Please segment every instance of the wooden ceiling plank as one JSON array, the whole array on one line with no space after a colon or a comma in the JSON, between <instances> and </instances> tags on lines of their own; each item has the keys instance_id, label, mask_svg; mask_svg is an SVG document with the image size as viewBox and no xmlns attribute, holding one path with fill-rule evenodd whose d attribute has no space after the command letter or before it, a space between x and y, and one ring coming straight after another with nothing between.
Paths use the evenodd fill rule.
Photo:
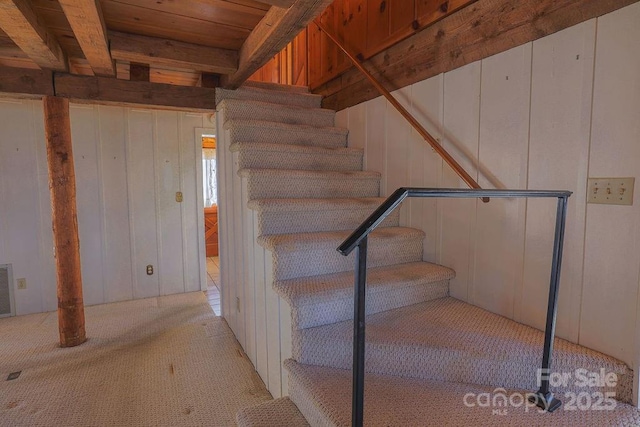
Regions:
<instances>
[{"instance_id":1,"label":"wooden ceiling plank","mask_svg":"<svg viewBox=\"0 0 640 427\"><path fill-rule=\"evenodd\" d=\"M303 29L330 4L333 0L295 0L294 4L288 9L273 6L247 38L240 50L238 71L231 75L221 77L221 86L228 88L237 88L245 81L279 52Z\"/></svg>"},{"instance_id":2,"label":"wooden ceiling plank","mask_svg":"<svg viewBox=\"0 0 640 427\"><path fill-rule=\"evenodd\" d=\"M84 54L95 74L102 76L115 76L115 65L110 55L109 50L105 23L100 5L98 0L89 1L85 0L59 0L59 1Z\"/></svg>"},{"instance_id":3,"label":"wooden ceiling plank","mask_svg":"<svg viewBox=\"0 0 640 427\"><path fill-rule=\"evenodd\" d=\"M127 4L110 1L103 3L103 11L107 25L110 30L175 40L190 43L220 48L238 50L249 35L252 30L233 26L220 24L204 20L187 17Z\"/></svg>"},{"instance_id":4,"label":"wooden ceiling plank","mask_svg":"<svg viewBox=\"0 0 640 427\"><path fill-rule=\"evenodd\" d=\"M127 6L134 6L146 9L150 13L168 13L172 15L196 19L209 22L243 28L250 31L255 27L265 14L268 6L262 9L247 6L220 0L192 0L181 2L161 0L157 0L152 2L148 0L126 0ZM122 7L123 2L116 0L102 0L103 7L111 9Z\"/></svg>"},{"instance_id":5,"label":"wooden ceiling plank","mask_svg":"<svg viewBox=\"0 0 640 427\"><path fill-rule=\"evenodd\" d=\"M114 59L121 61L126 61L160 66L194 70L213 73L228 74L234 73L238 67L238 52L233 50L215 48L153 37L134 35L118 32L109 32L111 54Z\"/></svg>"},{"instance_id":6,"label":"wooden ceiling plank","mask_svg":"<svg viewBox=\"0 0 640 427\"><path fill-rule=\"evenodd\" d=\"M27 0L0 0L0 26L3 30L26 55L42 68L56 70L67 70L67 64L64 52L54 36L43 26L39 24L37 16Z\"/></svg>"}]
</instances>

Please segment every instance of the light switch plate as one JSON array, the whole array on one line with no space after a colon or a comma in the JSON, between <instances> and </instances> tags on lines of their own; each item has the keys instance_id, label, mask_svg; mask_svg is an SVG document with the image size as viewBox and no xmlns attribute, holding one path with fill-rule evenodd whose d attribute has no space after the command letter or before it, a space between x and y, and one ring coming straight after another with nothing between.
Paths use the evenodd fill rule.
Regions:
<instances>
[{"instance_id":1,"label":"light switch plate","mask_svg":"<svg viewBox=\"0 0 640 427\"><path fill-rule=\"evenodd\" d=\"M630 177L628 178L588 178L588 194L587 203L621 205L633 205L633 195L635 178Z\"/></svg>"}]
</instances>

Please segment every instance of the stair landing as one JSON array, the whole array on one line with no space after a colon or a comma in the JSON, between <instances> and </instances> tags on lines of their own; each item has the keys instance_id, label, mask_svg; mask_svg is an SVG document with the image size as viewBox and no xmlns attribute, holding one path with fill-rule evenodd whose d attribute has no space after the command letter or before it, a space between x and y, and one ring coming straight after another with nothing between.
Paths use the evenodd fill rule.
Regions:
<instances>
[{"instance_id":1,"label":"stair landing","mask_svg":"<svg viewBox=\"0 0 640 427\"><path fill-rule=\"evenodd\" d=\"M537 371L541 364L544 334L538 330L450 297L446 297L368 316L366 327L366 372L424 379L480 384L493 387L520 388L532 391L537 389ZM614 393L617 400L628 403L632 400L632 372L622 361L561 339L555 339L552 371L569 376L565 384L552 387L552 391L581 393L586 392ZM351 369L353 326L352 320L295 331L293 358L302 363L347 369ZM616 374L616 384L612 387L583 386L583 376L600 372Z\"/></svg>"},{"instance_id":2,"label":"stair landing","mask_svg":"<svg viewBox=\"0 0 640 427\"><path fill-rule=\"evenodd\" d=\"M367 427L398 426L408 427L441 426L490 426L494 427L537 426L541 427L554 426L598 427L609 426L629 427L640 425L640 412L631 406L617 402L603 402L596 405L597 398L591 399L590 405L586 405L586 398L579 403L560 396L564 406L552 413L544 413L536 407L524 403L527 391L498 389L469 384L451 383L368 374L365 380L365 400L364 423ZM351 374L349 370L303 365L289 359L285 364L290 376L291 398L310 425L346 427L351 425Z\"/></svg>"}]
</instances>

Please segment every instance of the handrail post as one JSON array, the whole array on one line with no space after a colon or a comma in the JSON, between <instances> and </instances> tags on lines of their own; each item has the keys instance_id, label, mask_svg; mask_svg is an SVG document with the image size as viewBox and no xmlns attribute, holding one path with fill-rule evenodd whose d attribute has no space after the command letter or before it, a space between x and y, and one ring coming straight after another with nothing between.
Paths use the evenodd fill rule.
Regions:
<instances>
[{"instance_id":1,"label":"handrail post","mask_svg":"<svg viewBox=\"0 0 640 427\"><path fill-rule=\"evenodd\" d=\"M363 427L364 397L365 357L365 305L366 287L367 241L369 239L365 236L360 242L357 248L355 275L354 278L355 284L354 289L354 329L353 352L353 382L352 405L352 427Z\"/></svg>"},{"instance_id":2,"label":"handrail post","mask_svg":"<svg viewBox=\"0 0 640 427\"><path fill-rule=\"evenodd\" d=\"M538 375L539 390L530 397L530 401L539 407L549 412L553 412L560 407L562 403L559 399L555 398L550 390L550 386L549 381L551 373L551 363L555 332L558 300L558 295L565 228L567 208L568 196L558 197L553 254L546 321L542 365Z\"/></svg>"}]
</instances>

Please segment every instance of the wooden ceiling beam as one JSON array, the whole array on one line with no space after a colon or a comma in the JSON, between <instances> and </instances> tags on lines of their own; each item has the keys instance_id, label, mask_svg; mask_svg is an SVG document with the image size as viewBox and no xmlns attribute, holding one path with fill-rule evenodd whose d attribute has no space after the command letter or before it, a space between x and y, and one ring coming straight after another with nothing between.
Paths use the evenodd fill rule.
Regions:
<instances>
[{"instance_id":1,"label":"wooden ceiling beam","mask_svg":"<svg viewBox=\"0 0 640 427\"><path fill-rule=\"evenodd\" d=\"M27 56L43 69L62 70L67 70L67 62L63 50L53 35L49 32L47 28L39 24L37 16L28 0L0 0L0 27Z\"/></svg>"},{"instance_id":2,"label":"wooden ceiling beam","mask_svg":"<svg viewBox=\"0 0 640 427\"><path fill-rule=\"evenodd\" d=\"M240 50L238 70L234 74L222 76L221 85L226 88L234 89L238 87L279 52L303 29L330 4L333 0L296 0L289 9L273 6L251 33L244 43Z\"/></svg>"},{"instance_id":3,"label":"wooden ceiling beam","mask_svg":"<svg viewBox=\"0 0 640 427\"><path fill-rule=\"evenodd\" d=\"M53 73L48 70L41 70L27 69L4 67L0 67L0 93L24 95L53 96Z\"/></svg>"},{"instance_id":4,"label":"wooden ceiling beam","mask_svg":"<svg viewBox=\"0 0 640 427\"><path fill-rule=\"evenodd\" d=\"M238 70L238 51L216 48L152 37L134 35L118 32L109 32L111 56L117 60L148 64L152 66L187 69L210 73L231 74Z\"/></svg>"},{"instance_id":5,"label":"wooden ceiling beam","mask_svg":"<svg viewBox=\"0 0 640 427\"><path fill-rule=\"evenodd\" d=\"M0 67L0 96L60 96L78 102L101 104L132 106L141 106L148 108L210 112L215 109L215 88L186 86L180 86L142 81L131 81L105 77L71 75L72 74L38 70Z\"/></svg>"},{"instance_id":6,"label":"wooden ceiling beam","mask_svg":"<svg viewBox=\"0 0 640 427\"><path fill-rule=\"evenodd\" d=\"M94 73L99 76L115 76L115 65L109 51L106 28L99 0L58 0L78 42Z\"/></svg>"}]
</instances>

